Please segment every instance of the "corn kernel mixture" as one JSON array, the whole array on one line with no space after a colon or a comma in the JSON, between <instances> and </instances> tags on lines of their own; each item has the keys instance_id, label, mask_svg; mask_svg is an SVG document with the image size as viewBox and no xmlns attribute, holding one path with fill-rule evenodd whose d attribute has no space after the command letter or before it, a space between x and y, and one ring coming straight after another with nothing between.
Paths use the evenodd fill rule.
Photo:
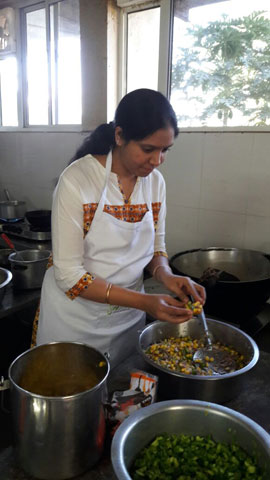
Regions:
<instances>
[{"instance_id":1,"label":"corn kernel mixture","mask_svg":"<svg viewBox=\"0 0 270 480\"><path fill-rule=\"evenodd\" d=\"M201 303L199 301L192 303L194 302L190 301L184 306L189 310L192 310L194 316L199 315L202 311L203 307Z\"/></svg>"},{"instance_id":2,"label":"corn kernel mixture","mask_svg":"<svg viewBox=\"0 0 270 480\"><path fill-rule=\"evenodd\" d=\"M204 347L203 341L196 339L192 339L188 336L184 337L172 337L165 339L158 343L153 344L148 347L145 352L150 359L159 365L172 371L185 374L206 376L207 375L213 375L214 373L210 366L214 359L210 356L205 356L204 360L200 359L193 360L194 353L200 348ZM215 342L213 345L213 349L226 352L233 357L236 367L233 371L229 366L227 371L228 373L243 368L246 364L244 356L240 354L230 346L223 345L219 342Z\"/></svg>"}]
</instances>

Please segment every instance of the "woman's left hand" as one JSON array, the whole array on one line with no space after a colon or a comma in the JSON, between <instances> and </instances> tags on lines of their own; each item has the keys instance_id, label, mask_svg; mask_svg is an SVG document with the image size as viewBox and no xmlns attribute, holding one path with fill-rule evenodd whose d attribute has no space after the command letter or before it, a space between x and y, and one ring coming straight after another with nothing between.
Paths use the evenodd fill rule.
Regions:
<instances>
[{"instance_id":1,"label":"woman's left hand","mask_svg":"<svg viewBox=\"0 0 270 480\"><path fill-rule=\"evenodd\" d=\"M163 281L165 287L172 292L177 295L181 302L182 301L185 306L190 299L189 296L192 296L194 302L199 301L203 306L206 299L206 293L204 287L195 282L188 277L180 276L171 274L166 276L167 277Z\"/></svg>"}]
</instances>

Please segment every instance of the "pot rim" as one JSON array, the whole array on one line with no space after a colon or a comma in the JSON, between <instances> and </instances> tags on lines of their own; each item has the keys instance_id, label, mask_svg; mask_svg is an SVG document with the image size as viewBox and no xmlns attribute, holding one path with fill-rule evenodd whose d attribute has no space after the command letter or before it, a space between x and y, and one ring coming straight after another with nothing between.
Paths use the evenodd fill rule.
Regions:
<instances>
[{"instance_id":1,"label":"pot rim","mask_svg":"<svg viewBox=\"0 0 270 480\"><path fill-rule=\"evenodd\" d=\"M171 408L192 407L199 410L204 409L205 415L212 411L226 415L227 414L230 418L243 424L256 435L260 438L262 444L266 451L268 451L270 456L270 436L266 430L253 420L245 415L237 411L225 406L215 403L201 400L181 399L176 400L168 400L155 403L134 412L122 423L116 431L112 441L111 452L111 459L116 476L120 479L131 479L131 478L127 469L124 456L124 445L128 436L134 427L135 426L146 418L155 414Z\"/></svg>"},{"instance_id":2,"label":"pot rim","mask_svg":"<svg viewBox=\"0 0 270 480\"><path fill-rule=\"evenodd\" d=\"M13 258L16 254L17 256L17 252L13 252L9 255L8 259L11 263L22 264L30 264L45 261L43 260L48 260L51 254L51 251L49 250L28 249L27 249L23 250L20 250L19 253L30 252L40 252L44 253L44 256L42 258L38 258L33 260L22 260Z\"/></svg>"},{"instance_id":3,"label":"pot rim","mask_svg":"<svg viewBox=\"0 0 270 480\"><path fill-rule=\"evenodd\" d=\"M11 200L7 200L5 201L0 201L0 207L3 206L18 206L25 205L26 203L25 201Z\"/></svg>"},{"instance_id":4,"label":"pot rim","mask_svg":"<svg viewBox=\"0 0 270 480\"><path fill-rule=\"evenodd\" d=\"M9 367L8 372L8 376L10 383L13 387L18 389L22 392L36 398L47 399L58 401L60 401L77 398L84 395L91 393L99 389L102 384L106 381L110 371L110 364L108 358L97 349L89 345L82 342L62 341L55 341L53 342L48 342L44 344L38 345L29 349L22 353L14 359ZM11 371L14 366L21 358L21 357L26 356L30 352L35 350L46 345L53 345L56 344L70 344L74 345L74 344L86 347L96 351L103 357L106 362L107 367L107 371L105 375L101 381L92 388L76 394L63 396L49 396L37 394L23 388L18 385L12 378Z\"/></svg>"},{"instance_id":5,"label":"pot rim","mask_svg":"<svg viewBox=\"0 0 270 480\"><path fill-rule=\"evenodd\" d=\"M270 255L265 252L260 251L256 250L232 247L209 247L205 248L198 248L182 251L175 254L169 259L170 265L177 258L187 254L197 252L220 251L248 252L260 255L260 256L264 257L270 261ZM230 281L218 280L217 284L228 285L240 286L244 284L264 282L270 280L270 275L264 277L257 280L250 280ZM184 272L180 272L184 275L188 276L198 282L199 278L195 277ZM171 268L178 269L173 264Z\"/></svg>"},{"instance_id":6,"label":"pot rim","mask_svg":"<svg viewBox=\"0 0 270 480\"><path fill-rule=\"evenodd\" d=\"M236 327L229 324L225 322L220 321L209 318L207 318L207 322L211 325L213 323L225 325L247 339L251 345L253 350L253 356L249 363L244 367L233 372L227 373L220 375L199 375L187 374L180 372L175 372L168 369L159 365L149 358L145 353L141 345L141 341L142 337L149 328L150 331L153 325L164 325L164 322L159 321L155 321L151 323L144 328L140 334L138 341L138 349L144 360L149 364L158 370L164 373L169 374L175 377L179 378L183 378L191 380L205 381L205 380L209 381L214 382L239 376L247 372L254 367L257 363L259 359L260 354L259 349L255 341L246 333ZM195 318L193 316L191 320Z\"/></svg>"},{"instance_id":7,"label":"pot rim","mask_svg":"<svg viewBox=\"0 0 270 480\"><path fill-rule=\"evenodd\" d=\"M0 267L0 270L4 271L7 275L7 277L1 285L1 289L8 285L12 279L13 275L11 271L3 267Z\"/></svg>"}]
</instances>

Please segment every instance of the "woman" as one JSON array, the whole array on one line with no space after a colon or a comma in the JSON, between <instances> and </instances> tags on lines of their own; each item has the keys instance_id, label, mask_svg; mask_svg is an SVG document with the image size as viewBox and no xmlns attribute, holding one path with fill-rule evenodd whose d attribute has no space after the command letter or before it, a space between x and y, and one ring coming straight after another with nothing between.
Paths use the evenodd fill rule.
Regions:
<instances>
[{"instance_id":1,"label":"woman","mask_svg":"<svg viewBox=\"0 0 270 480\"><path fill-rule=\"evenodd\" d=\"M161 93L147 89L140 89L127 94L121 101L116 111L114 122L101 125L87 138L71 163L62 173L54 194L52 213L53 266L47 270L42 289L37 344L53 341L81 341L109 354L112 368L130 354L136 345L139 329L143 327L146 313L159 320L177 323L189 320L192 314L185 306L191 294L195 301L205 302L205 290L188 278L174 275L169 266L165 246L165 186L163 176L155 169L164 162L167 150L171 147L178 132L175 114L169 102ZM144 294L143 273L145 268L170 291L180 299L164 294Z\"/></svg>"}]
</instances>

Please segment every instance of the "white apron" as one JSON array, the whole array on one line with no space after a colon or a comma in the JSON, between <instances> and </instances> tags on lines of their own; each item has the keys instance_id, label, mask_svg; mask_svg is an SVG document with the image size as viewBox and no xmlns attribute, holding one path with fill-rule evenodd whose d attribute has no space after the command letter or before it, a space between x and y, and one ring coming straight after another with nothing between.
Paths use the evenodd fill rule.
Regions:
<instances>
[{"instance_id":1,"label":"white apron","mask_svg":"<svg viewBox=\"0 0 270 480\"><path fill-rule=\"evenodd\" d=\"M54 275L54 268L50 266L45 275L41 294L40 315L37 334L37 345L53 341L79 341L90 345L109 355L111 367L119 363L134 351L138 338L138 331L143 327L145 320L145 313L139 310L94 302L78 296L75 300L70 300L61 289L57 286ZM110 151L106 163L106 172L104 186L98 206L89 231L84 240L84 266L87 271L114 284L143 292L143 270L153 257L154 251L154 226L150 195L147 191L147 178L140 179L143 185L143 193L148 209L141 222L132 223L119 220L103 211L106 200L107 189L112 162L112 156Z\"/></svg>"}]
</instances>

